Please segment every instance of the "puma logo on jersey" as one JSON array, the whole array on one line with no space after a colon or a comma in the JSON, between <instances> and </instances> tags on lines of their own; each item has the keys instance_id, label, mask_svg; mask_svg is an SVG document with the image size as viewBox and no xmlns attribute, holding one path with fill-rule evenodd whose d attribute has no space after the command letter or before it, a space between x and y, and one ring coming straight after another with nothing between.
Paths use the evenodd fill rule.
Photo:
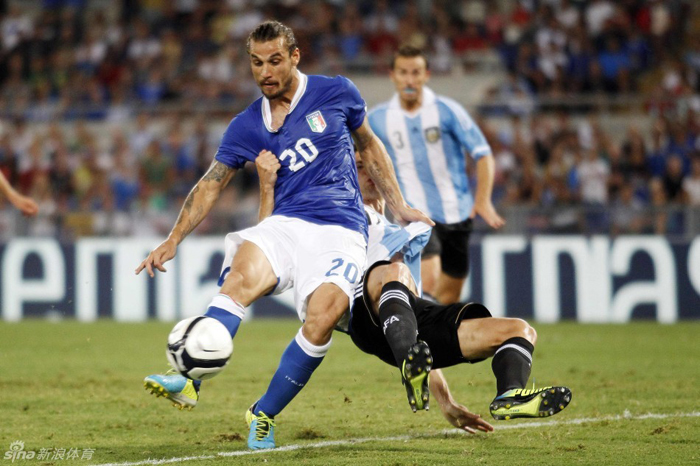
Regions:
<instances>
[{"instance_id":1,"label":"puma logo on jersey","mask_svg":"<svg viewBox=\"0 0 700 466\"><path fill-rule=\"evenodd\" d=\"M394 323L399 321L399 318L395 316L392 316L389 318L384 322L383 329L384 334L386 334L387 328L390 324Z\"/></svg>"}]
</instances>

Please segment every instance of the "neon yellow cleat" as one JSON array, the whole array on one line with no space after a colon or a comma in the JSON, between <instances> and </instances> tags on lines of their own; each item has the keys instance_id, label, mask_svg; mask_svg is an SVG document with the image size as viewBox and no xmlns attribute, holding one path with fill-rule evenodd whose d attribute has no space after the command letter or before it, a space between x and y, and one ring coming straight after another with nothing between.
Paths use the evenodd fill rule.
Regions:
<instances>
[{"instance_id":1,"label":"neon yellow cleat","mask_svg":"<svg viewBox=\"0 0 700 466\"><path fill-rule=\"evenodd\" d=\"M549 417L563 410L570 403L572 395L570 389L566 387L545 387L531 390L523 389L512 389L495 398L490 406L490 412L494 419L499 420L506 420L518 418Z\"/></svg>"},{"instance_id":2,"label":"neon yellow cleat","mask_svg":"<svg viewBox=\"0 0 700 466\"><path fill-rule=\"evenodd\" d=\"M181 410L186 409L190 410L194 408L198 402L200 381L194 381L179 374L175 370L170 370L165 375L157 374L147 376L144 380L144 387L157 397L164 397L173 402L173 405Z\"/></svg>"},{"instance_id":3,"label":"neon yellow cleat","mask_svg":"<svg viewBox=\"0 0 700 466\"><path fill-rule=\"evenodd\" d=\"M407 392L409 404L413 412L424 409L429 411L429 374L433 360L429 347L424 341L419 341L411 346L405 359L401 370L402 380Z\"/></svg>"}]
</instances>

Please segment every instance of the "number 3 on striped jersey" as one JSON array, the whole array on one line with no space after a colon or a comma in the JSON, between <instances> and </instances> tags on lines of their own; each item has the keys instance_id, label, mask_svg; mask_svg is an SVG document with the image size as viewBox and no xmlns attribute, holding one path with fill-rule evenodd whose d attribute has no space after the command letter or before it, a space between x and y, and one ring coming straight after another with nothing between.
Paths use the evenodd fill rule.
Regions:
<instances>
[{"instance_id":1,"label":"number 3 on striped jersey","mask_svg":"<svg viewBox=\"0 0 700 466\"><path fill-rule=\"evenodd\" d=\"M280 162L290 157L289 169L294 173L304 167L307 163L311 163L318 156L319 152L309 138L300 138L295 145L295 150L289 149L284 150L279 158ZM304 160L297 161L297 154L301 155Z\"/></svg>"}]
</instances>

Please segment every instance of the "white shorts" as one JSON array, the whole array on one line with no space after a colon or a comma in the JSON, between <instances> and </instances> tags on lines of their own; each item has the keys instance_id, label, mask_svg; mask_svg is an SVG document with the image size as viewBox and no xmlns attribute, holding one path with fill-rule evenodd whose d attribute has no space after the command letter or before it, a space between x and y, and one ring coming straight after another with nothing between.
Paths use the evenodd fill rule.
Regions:
<instances>
[{"instance_id":1,"label":"white shorts","mask_svg":"<svg viewBox=\"0 0 700 466\"><path fill-rule=\"evenodd\" d=\"M225 239L225 257L220 280L221 284L229 271L234 256L240 245L245 241L253 243L261 249L269 261L279 282L271 294L278 294L294 287L295 308L301 321L305 321L308 297L323 283L334 283L343 290L348 297L348 307L353 299L354 289L361 279L366 256L366 241L362 234L343 227L332 225L320 225L296 218L274 215L265 219L258 225L241 231L228 234Z\"/></svg>"}]
</instances>

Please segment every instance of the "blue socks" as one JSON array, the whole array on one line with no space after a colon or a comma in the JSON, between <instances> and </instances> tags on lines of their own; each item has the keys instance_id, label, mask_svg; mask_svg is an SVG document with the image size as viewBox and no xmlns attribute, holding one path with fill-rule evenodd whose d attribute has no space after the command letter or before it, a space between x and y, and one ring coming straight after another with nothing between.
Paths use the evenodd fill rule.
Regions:
<instances>
[{"instance_id":1,"label":"blue socks","mask_svg":"<svg viewBox=\"0 0 700 466\"><path fill-rule=\"evenodd\" d=\"M204 316L216 319L226 327L233 339L236 334L242 320L245 315L245 308L236 302L227 295L222 294L218 294L211 301ZM202 382L198 380L194 380L193 383L198 391Z\"/></svg>"},{"instance_id":2,"label":"blue socks","mask_svg":"<svg viewBox=\"0 0 700 466\"><path fill-rule=\"evenodd\" d=\"M219 294L213 298L208 307L207 311L204 315L215 319L222 323L228 330L233 339L245 314L245 310L243 307L228 296L223 294Z\"/></svg>"},{"instance_id":3,"label":"blue socks","mask_svg":"<svg viewBox=\"0 0 700 466\"><path fill-rule=\"evenodd\" d=\"M256 415L263 411L268 416L273 417L283 410L301 390L309 380L313 372L321 363L331 344L331 341L322 346L313 345L304 337L301 328L293 341L289 345L283 354L278 368L269 386L267 391L257 403L254 409Z\"/></svg>"}]
</instances>

